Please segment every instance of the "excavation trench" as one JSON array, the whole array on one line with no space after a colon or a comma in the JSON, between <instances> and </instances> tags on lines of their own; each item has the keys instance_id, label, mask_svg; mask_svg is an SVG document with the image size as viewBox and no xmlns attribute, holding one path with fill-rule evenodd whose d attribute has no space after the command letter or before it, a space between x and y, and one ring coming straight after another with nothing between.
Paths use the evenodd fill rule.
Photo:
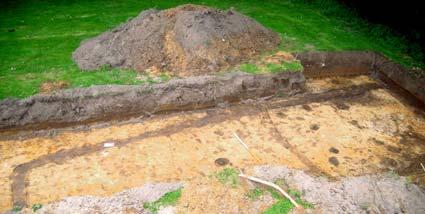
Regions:
<instances>
[{"instance_id":1,"label":"excavation trench","mask_svg":"<svg viewBox=\"0 0 425 214\"><path fill-rule=\"evenodd\" d=\"M374 52L313 52L296 54L305 68L304 73L296 72L288 72L276 74L265 74L255 75L240 73L229 73L222 75L211 75L191 77L183 79L172 80L161 84L136 86L97 86L89 88L65 90L49 95L36 95L26 99L18 100L8 99L0 102L0 130L40 129L69 126L78 124L117 119L125 119L137 115L149 115L162 112L186 110L213 107L220 103L231 102L268 96L276 93L289 95L302 89L305 82L304 76L314 78L338 76L348 76L369 74L379 79L385 79L390 86L401 88L405 91L405 95L411 97L419 103L425 103L425 79L418 78L414 79L410 72L397 64Z\"/></svg>"},{"instance_id":2,"label":"excavation trench","mask_svg":"<svg viewBox=\"0 0 425 214\"><path fill-rule=\"evenodd\" d=\"M237 73L218 76L197 77L147 88L128 87L101 87L94 91L90 89L62 92L56 95L38 96L26 100L2 101L2 108L17 108L19 113L8 112L7 118L2 112L2 139L0 145L3 166L0 179L0 190L6 193L0 204L1 210L10 209L12 205L29 206L35 203L48 203L68 196L86 194L107 195L149 182L187 181L191 186L200 180L208 180L207 175L221 168L213 163L217 158L224 157L229 159L232 166L249 170L257 164L277 164L300 169L332 179L338 179L342 176L355 176L393 170L412 177L413 181L423 186L425 180L418 164L425 156L425 118L423 112L423 91L419 88L405 87L405 79L410 77L393 77L392 73L381 69L388 67L388 62L383 63L379 55L367 52L350 52L341 54L331 53L312 53L298 55L305 68L306 84L301 73L256 76ZM129 123L112 125L98 128L56 130L52 136L48 128L45 135L37 136L26 133L23 128L66 126L102 120L102 118L122 119L136 115L147 115ZM238 133L261 159L261 163L255 161L241 150L231 137L232 132ZM205 205L197 208L219 211L215 204ZM242 207L246 206L243 199L229 199ZM33 111L34 106L46 110L44 116ZM202 198L187 197L186 201L195 204ZM51 114L60 108L61 114ZM113 148L104 146L112 142ZM420 84L420 79L410 83ZM48 108L50 104L57 107Z\"/></svg>"},{"instance_id":3,"label":"excavation trench","mask_svg":"<svg viewBox=\"0 0 425 214\"><path fill-rule=\"evenodd\" d=\"M26 200L28 198L25 187L28 186L26 177L28 172L33 169L50 163L61 164L70 159L100 151L105 150L104 144L110 142L110 140L105 140L107 141L96 144L67 150L61 150L55 153L45 155L26 163L17 166L13 171L13 173L10 178L12 182L12 188L13 202L14 206L27 206L28 204ZM371 90L382 88L376 84L366 84L347 88L331 90L326 92L318 93L306 94L301 97L287 100L280 102L268 107L269 109L308 104L316 102L320 102L352 98L363 95ZM150 132L145 132L142 134L135 137L113 142L116 147L122 147L132 142L154 137L169 135L191 127L201 127L206 123L214 123L221 122L229 118L217 115L216 115L206 115L205 117L197 120L190 120L184 123L167 126L159 130ZM307 166L310 171L317 174L327 174L322 172L311 162L288 143L276 132L279 136L277 137L282 144L299 158L303 164ZM253 112L245 112L252 115ZM211 121L212 118L217 121ZM332 177L331 175L327 175L328 177ZM241 117L245 115L238 115Z\"/></svg>"}]
</instances>

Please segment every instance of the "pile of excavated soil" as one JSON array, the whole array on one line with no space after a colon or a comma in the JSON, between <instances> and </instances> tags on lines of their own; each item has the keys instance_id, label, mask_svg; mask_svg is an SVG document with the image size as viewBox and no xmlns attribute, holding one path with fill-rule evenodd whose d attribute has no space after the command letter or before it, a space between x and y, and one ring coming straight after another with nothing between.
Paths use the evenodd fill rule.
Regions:
<instances>
[{"instance_id":1,"label":"pile of excavated soil","mask_svg":"<svg viewBox=\"0 0 425 214\"><path fill-rule=\"evenodd\" d=\"M73 54L73 59L82 70L94 70L104 66L134 69L138 71L144 71L148 69L159 69L163 71L172 72L176 75L187 76L219 71L256 56L262 52L276 49L281 41L278 34L267 29L252 19L233 10L224 11L196 5L183 5L178 7L161 11L152 9L141 12L138 16L110 31L104 33L96 37L82 42Z\"/></svg>"}]
</instances>

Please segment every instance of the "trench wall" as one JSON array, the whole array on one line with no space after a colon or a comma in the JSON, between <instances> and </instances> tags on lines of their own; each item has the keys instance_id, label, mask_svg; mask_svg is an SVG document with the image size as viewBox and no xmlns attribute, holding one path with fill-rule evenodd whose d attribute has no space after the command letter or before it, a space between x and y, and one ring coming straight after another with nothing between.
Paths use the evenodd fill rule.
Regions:
<instances>
[{"instance_id":1,"label":"trench wall","mask_svg":"<svg viewBox=\"0 0 425 214\"><path fill-rule=\"evenodd\" d=\"M125 86L119 85L97 86L86 88L65 90L49 95L37 95L24 99L8 99L0 102L0 130L19 128L32 128L36 129L69 125L79 123L128 117L134 115L147 115L159 112L211 107L224 102L234 102L240 100L267 96L279 92L288 94L293 90L301 89L306 81L302 72L288 72L276 74L268 74L254 75L238 72L221 75L210 75L171 80L165 83L149 85Z\"/></svg>"},{"instance_id":2,"label":"trench wall","mask_svg":"<svg viewBox=\"0 0 425 214\"><path fill-rule=\"evenodd\" d=\"M314 52L300 53L296 54L304 67L304 73L306 77L313 77L311 78L334 76L341 76L365 74L369 74L385 82L390 81L411 94L423 104L425 103L425 78L414 75L419 71L412 71L390 60L381 54L375 52L365 51L348 51L344 52Z\"/></svg>"},{"instance_id":3,"label":"trench wall","mask_svg":"<svg viewBox=\"0 0 425 214\"><path fill-rule=\"evenodd\" d=\"M63 90L49 95L37 95L24 99L7 99L0 102L0 131L26 128L39 129L51 127L57 127L103 120L119 119L136 115L148 115L160 112L211 107L224 102L234 102L245 99L263 97L279 92L290 94L292 90L302 89L305 82L304 76L313 78L367 74L394 83L412 95L423 104L425 100L425 79L412 76L413 72L395 63L378 53L365 51L349 51L345 52L318 52L296 53L297 57L304 66L304 72L291 72L275 74L261 74L255 75L237 72L220 75L210 75L191 77L183 79L176 79L165 83L150 85L124 86L113 85L103 86L96 86L88 88Z\"/></svg>"}]
</instances>

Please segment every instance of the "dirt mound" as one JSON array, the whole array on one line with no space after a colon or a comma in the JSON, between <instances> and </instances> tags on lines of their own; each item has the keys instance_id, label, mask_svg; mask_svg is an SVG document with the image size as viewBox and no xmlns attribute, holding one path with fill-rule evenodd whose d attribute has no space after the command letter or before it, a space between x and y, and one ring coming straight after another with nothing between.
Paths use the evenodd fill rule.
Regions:
<instances>
[{"instance_id":1,"label":"dirt mound","mask_svg":"<svg viewBox=\"0 0 425 214\"><path fill-rule=\"evenodd\" d=\"M140 72L153 67L164 71L171 71L176 75L185 76L217 71L227 68L266 51L273 50L279 45L280 39L278 34L267 29L252 19L233 10L223 11L202 6L192 5L184 5L175 8L161 11L152 9L141 12L137 17L115 28L96 37L82 42L73 54L73 59L82 70L93 70L105 66L135 69Z\"/></svg>"}]
</instances>

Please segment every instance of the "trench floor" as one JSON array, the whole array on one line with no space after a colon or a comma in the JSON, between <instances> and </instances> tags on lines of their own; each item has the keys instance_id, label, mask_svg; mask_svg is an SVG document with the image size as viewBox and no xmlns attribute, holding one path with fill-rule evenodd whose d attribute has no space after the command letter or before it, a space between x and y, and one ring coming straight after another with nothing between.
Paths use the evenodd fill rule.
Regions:
<instances>
[{"instance_id":1,"label":"trench floor","mask_svg":"<svg viewBox=\"0 0 425 214\"><path fill-rule=\"evenodd\" d=\"M8 210L17 202L29 205L56 201L68 196L87 195L105 196L151 182L162 182L181 181L185 183L182 197L177 207L179 211L219 213L224 211L237 212L262 210L267 207L256 205L246 199L247 185L234 188L221 184L212 175L224 168L215 164L216 158L228 158L231 166L249 172L255 165L285 165L292 168L302 169L317 175L337 179L343 176L355 176L386 171L394 171L402 175L409 176L412 181L424 186L425 176L419 164L425 162L425 118L423 112L407 104L399 97L384 87L377 87L366 91L362 94L350 97L330 97L325 100L283 105L287 99L276 97L270 100L254 101L210 109L171 113L141 119L126 123L113 124L82 129L65 129L49 134L12 138L0 141L0 210ZM340 77L308 80L306 93L322 93L328 90L376 83L366 75L348 78ZM237 134L249 147L255 158L234 138L233 133Z\"/></svg>"}]
</instances>

